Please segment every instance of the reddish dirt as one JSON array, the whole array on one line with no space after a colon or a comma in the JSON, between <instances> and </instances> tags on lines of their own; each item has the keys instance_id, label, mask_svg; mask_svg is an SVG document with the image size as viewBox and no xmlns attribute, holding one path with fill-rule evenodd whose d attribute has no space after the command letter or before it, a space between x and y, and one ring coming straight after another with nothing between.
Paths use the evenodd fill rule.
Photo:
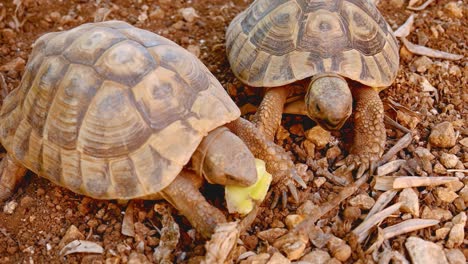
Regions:
<instances>
[{"instance_id":1,"label":"reddish dirt","mask_svg":"<svg viewBox=\"0 0 468 264\"><path fill-rule=\"evenodd\" d=\"M246 103L257 105L261 99L256 90L244 87L231 73L225 54L224 35L229 22L252 1L245 0L225 1L221 0L201 1L161 0L157 1L127 0L103 1L80 1L24 0L16 7L11 0L0 3L0 71L4 76L9 92L18 85L24 70L24 63L16 59L27 61L33 41L46 32L69 29L86 22L92 22L99 11L111 10L106 19L119 19L169 38L184 47L201 51L199 57L219 80L244 111ZM132 252L142 253L152 260L153 251L159 242L159 234L156 228L161 228L161 217L153 209L154 201L136 201L135 219L138 235L134 238L122 235L120 231L126 205L113 201L100 201L77 195L30 173L10 200L19 203L12 215L0 211L0 263L63 263L127 263ZM390 99L409 109L410 113L418 112L412 145L397 154L398 158L407 160L410 168L394 174L401 175L411 170L417 175L446 175L459 177L465 186L468 181L462 172L434 171L443 152L456 155L460 161L456 169L464 170L468 165L468 148L459 142L468 136L468 74L466 45L468 36L466 13L467 5L463 4L465 16L455 18L444 6L450 1L442 0L419 12L409 40L436 49L464 55L464 59L456 61L433 59L425 71L417 71L415 62L420 56L403 53L396 83L380 94L382 98ZM241 236L246 251L271 252L268 243L257 237L258 232L275 227L285 227L284 220L287 215L296 213L296 209L307 200L319 205L341 189L328 180L320 187L315 187L311 176L309 189L300 191L300 204L291 204L286 208L268 209L266 202L252 228ZM311 155L307 154L303 144L305 139L304 132L316 124L306 118L286 115L282 124L289 134L276 141L292 153L296 162L311 165L311 160L319 160L325 157L327 150L336 145L344 152L336 159L341 159L347 152L340 132L332 133L337 140ZM105 254L75 254L59 257L59 243L70 225L75 225L87 240L94 241L103 246ZM181 229L181 239L176 250L174 262L187 263L192 258L204 255L204 240L191 236L190 226L184 217L173 214ZM346 201L342 206L323 217L320 223L324 230L342 238L362 221L357 217L350 220L342 214L349 205ZM430 147L428 140L431 129L443 121L451 121L458 134L457 144L453 148L445 149ZM436 188L420 188L419 192L420 208L426 207L448 209L453 216L466 210L466 204L461 198L451 203L442 202L434 193ZM394 29L401 25L412 12L396 5L399 1L382 1L379 8ZM426 147L435 157L430 163L430 169L422 168L415 154L416 147ZM222 188L210 186L203 190L214 204L223 209ZM434 227L409 234L444 245L434 237L435 230L443 226L446 221ZM415 72L424 77L437 89L438 101L433 93L423 91L418 82L412 77ZM404 234L390 240L390 247L405 255L404 242L409 235ZM178 10L185 7L193 7L199 15L193 22L185 22ZM404 134L388 124L387 150ZM398 121L404 126L411 127L411 119L401 115L403 111L387 108L386 114L394 119L399 111ZM361 187L358 193L367 193L376 199L381 192L373 191L370 182ZM355 254L346 262L351 263L359 259L371 261L371 255ZM458 247L467 255L466 244ZM309 175L313 175L315 169L309 166ZM390 219L384 226L398 222ZM437 38L431 27L439 31Z\"/></svg>"}]
</instances>

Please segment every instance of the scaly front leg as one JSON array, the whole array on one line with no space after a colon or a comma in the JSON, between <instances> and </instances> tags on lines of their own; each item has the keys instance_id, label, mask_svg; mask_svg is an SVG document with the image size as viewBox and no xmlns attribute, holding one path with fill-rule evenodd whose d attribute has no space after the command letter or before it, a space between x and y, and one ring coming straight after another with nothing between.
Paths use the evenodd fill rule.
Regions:
<instances>
[{"instance_id":1,"label":"scaly front leg","mask_svg":"<svg viewBox=\"0 0 468 264\"><path fill-rule=\"evenodd\" d=\"M285 86L271 88L267 90L261 103L253 119L253 123L257 126L260 131L263 132L267 139L274 142L274 137L277 131L282 119L283 107L285 103L289 93L289 87Z\"/></svg>"},{"instance_id":2,"label":"scaly front leg","mask_svg":"<svg viewBox=\"0 0 468 264\"><path fill-rule=\"evenodd\" d=\"M281 193L283 205L285 205L287 201L287 190L288 188L296 201L298 200L297 191L294 181L300 184L304 188L306 188L306 184L298 174L296 170L293 162L285 150L266 138L264 134L259 131L255 125L248 121L242 118L238 119L226 125L231 131L243 140L255 157L265 161L267 171L272 174L273 178L274 189L275 197L273 203L273 207L277 202Z\"/></svg>"},{"instance_id":3,"label":"scaly front leg","mask_svg":"<svg viewBox=\"0 0 468 264\"><path fill-rule=\"evenodd\" d=\"M354 134L353 143L350 151L350 155L336 164L339 166L344 164L347 168L347 170L353 170L358 167L356 175L357 178L361 177L363 173L373 165L373 163L377 162L382 155L384 151L386 139L386 133L384 123L384 110L382 102L377 91L370 87L364 86L352 88L352 90L356 105L354 113Z\"/></svg>"}]
</instances>

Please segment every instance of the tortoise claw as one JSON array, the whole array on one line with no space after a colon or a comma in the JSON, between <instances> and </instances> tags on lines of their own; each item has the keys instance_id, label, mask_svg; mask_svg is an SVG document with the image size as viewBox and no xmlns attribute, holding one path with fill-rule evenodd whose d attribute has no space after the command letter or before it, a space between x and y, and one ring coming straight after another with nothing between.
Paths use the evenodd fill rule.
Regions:
<instances>
[{"instance_id":1,"label":"tortoise claw","mask_svg":"<svg viewBox=\"0 0 468 264\"><path fill-rule=\"evenodd\" d=\"M362 178L362 176L366 170L367 170L368 166L366 163L362 163L359 167L357 172L356 175L356 179L359 179L361 176Z\"/></svg>"},{"instance_id":2,"label":"tortoise claw","mask_svg":"<svg viewBox=\"0 0 468 264\"><path fill-rule=\"evenodd\" d=\"M289 183L287 186L296 203L300 201L299 200L296 186L292 183Z\"/></svg>"},{"instance_id":3,"label":"tortoise claw","mask_svg":"<svg viewBox=\"0 0 468 264\"><path fill-rule=\"evenodd\" d=\"M283 208L286 208L287 204L287 193L284 189L282 192L282 204Z\"/></svg>"},{"instance_id":4,"label":"tortoise claw","mask_svg":"<svg viewBox=\"0 0 468 264\"><path fill-rule=\"evenodd\" d=\"M294 173L292 177L302 188L306 189L307 187L307 185L301 177L296 173ZM291 188L290 189L291 191Z\"/></svg>"},{"instance_id":5,"label":"tortoise claw","mask_svg":"<svg viewBox=\"0 0 468 264\"><path fill-rule=\"evenodd\" d=\"M270 209L274 209L277 205L279 201L279 196L277 192L273 192L273 199L271 205L270 204Z\"/></svg>"}]
</instances>

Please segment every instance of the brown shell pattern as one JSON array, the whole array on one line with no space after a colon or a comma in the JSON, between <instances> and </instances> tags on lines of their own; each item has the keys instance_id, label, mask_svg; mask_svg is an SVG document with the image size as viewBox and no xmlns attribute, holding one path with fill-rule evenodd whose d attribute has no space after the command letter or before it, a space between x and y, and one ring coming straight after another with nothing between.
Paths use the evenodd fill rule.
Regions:
<instances>
[{"instance_id":1,"label":"brown shell pattern","mask_svg":"<svg viewBox=\"0 0 468 264\"><path fill-rule=\"evenodd\" d=\"M101 23L85 24L68 31L45 34L36 41L21 83L5 100L0 115L0 139L3 145L19 162L34 172L76 192L100 199L127 199L155 194L169 184L183 168L202 139L209 131L239 117L239 110L220 84L204 65L193 55L173 42L150 32L136 28L124 22L110 21Z\"/></svg>"},{"instance_id":2,"label":"brown shell pattern","mask_svg":"<svg viewBox=\"0 0 468 264\"><path fill-rule=\"evenodd\" d=\"M238 15L231 23L227 31L226 37L228 58L234 73L240 80L251 86L262 87L271 87L285 85L320 73L333 72L343 76L373 87L380 87L389 86L396 76L399 63L399 56L397 43L392 30L375 6L367 0L256 0L249 8Z\"/></svg>"}]
</instances>

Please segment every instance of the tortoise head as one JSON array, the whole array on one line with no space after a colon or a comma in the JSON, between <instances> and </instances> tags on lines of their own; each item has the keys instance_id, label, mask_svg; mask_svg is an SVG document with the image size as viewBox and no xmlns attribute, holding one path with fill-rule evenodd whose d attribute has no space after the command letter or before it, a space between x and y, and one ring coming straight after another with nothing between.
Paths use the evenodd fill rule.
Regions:
<instances>
[{"instance_id":1,"label":"tortoise head","mask_svg":"<svg viewBox=\"0 0 468 264\"><path fill-rule=\"evenodd\" d=\"M328 130L339 130L352 113L352 95L349 86L345 79L338 75L326 73L315 76L311 81L307 89L305 100L308 116L319 124L319 125Z\"/></svg>"}]
</instances>

